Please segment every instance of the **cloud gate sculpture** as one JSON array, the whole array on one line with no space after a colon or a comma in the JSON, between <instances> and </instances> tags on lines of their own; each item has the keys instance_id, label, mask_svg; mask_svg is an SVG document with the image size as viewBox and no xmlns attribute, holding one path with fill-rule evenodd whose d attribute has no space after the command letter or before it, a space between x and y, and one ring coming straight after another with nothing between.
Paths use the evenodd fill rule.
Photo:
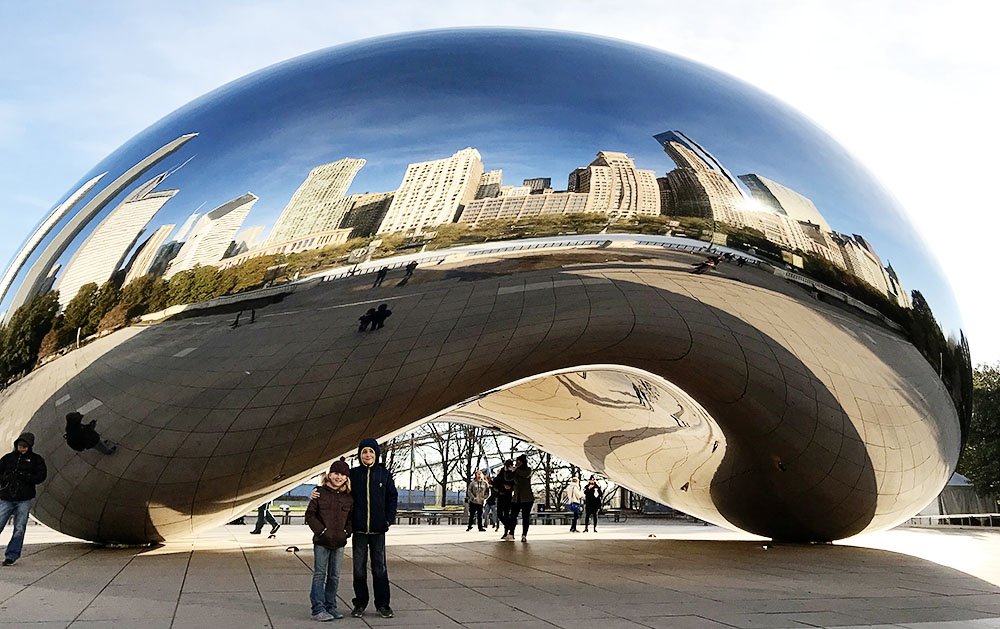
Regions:
<instances>
[{"instance_id":1,"label":"cloud gate sculpture","mask_svg":"<svg viewBox=\"0 0 1000 629\"><path fill-rule=\"evenodd\" d=\"M198 99L142 132L81 178L25 241L0 285L4 322L0 435L9 445L22 430L31 431L51 470L33 509L38 520L70 535L95 541L135 543L163 540L218 525L313 475L366 436L387 437L433 419L497 427L639 493L707 521L783 540L824 541L896 525L933 500L955 468L968 417L971 376L968 349L950 287L898 206L842 148L798 113L734 78L659 51L589 36L517 30L459 30L398 35L320 51L259 71ZM64 441L64 416L75 409L97 421L101 435L119 445L114 455L74 451ZM368 312L386 303L392 317Z\"/></svg>"}]
</instances>

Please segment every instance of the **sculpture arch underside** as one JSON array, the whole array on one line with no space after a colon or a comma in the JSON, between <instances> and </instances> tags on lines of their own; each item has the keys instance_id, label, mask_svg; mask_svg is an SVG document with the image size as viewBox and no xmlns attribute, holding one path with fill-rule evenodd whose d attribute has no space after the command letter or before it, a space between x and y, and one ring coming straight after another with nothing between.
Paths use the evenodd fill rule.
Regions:
<instances>
[{"instance_id":1,"label":"sculpture arch underside","mask_svg":"<svg viewBox=\"0 0 1000 629\"><path fill-rule=\"evenodd\" d=\"M432 419L499 426L576 465L605 474L619 484L709 522L784 540L830 540L898 524L934 498L954 470L960 438L955 407L934 370L902 335L843 307L819 302L810 293L757 267L726 265L710 276L689 274L695 254L654 250L576 250L480 259L421 268L408 284L371 291L367 277L317 283L257 309L254 323L232 327L232 308L119 331L61 357L2 392L0 436L11 443L21 429L33 431L51 470L34 507L37 519L69 535L104 542L146 542L180 537L220 524L313 475L367 436L385 437ZM120 449L112 456L70 450L62 440L64 414L80 407ZM359 334L356 319L366 309L384 302L394 311L383 329Z\"/></svg>"}]
</instances>

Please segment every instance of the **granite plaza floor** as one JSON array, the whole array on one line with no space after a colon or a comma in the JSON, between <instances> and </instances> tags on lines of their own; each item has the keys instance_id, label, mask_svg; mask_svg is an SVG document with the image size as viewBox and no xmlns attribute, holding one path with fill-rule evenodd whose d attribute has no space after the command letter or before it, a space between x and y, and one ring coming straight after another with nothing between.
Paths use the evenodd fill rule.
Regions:
<instances>
[{"instance_id":1,"label":"granite plaza floor","mask_svg":"<svg viewBox=\"0 0 1000 629\"><path fill-rule=\"evenodd\" d=\"M370 608L363 620L344 618L331 626L531 628L648 627L678 628L761 627L907 627L925 629L1000 627L1000 531L903 529L857 537L838 545L766 547L760 539L707 526L642 521L603 525L599 533L570 534L561 526L532 526L528 543L500 543L493 533L466 532L462 526L397 525L389 535L389 566L395 619L383 620ZM249 535L249 526L225 526L194 538L151 548L105 548L76 541L38 525L29 527L23 557L15 566L0 568L0 627L316 627L309 617L308 600L312 556L308 528L286 524L275 540ZM344 611L351 597L350 562L346 560L340 590ZM10 534L9 526L0 539L5 544ZM301 551L285 552L293 544Z\"/></svg>"}]
</instances>

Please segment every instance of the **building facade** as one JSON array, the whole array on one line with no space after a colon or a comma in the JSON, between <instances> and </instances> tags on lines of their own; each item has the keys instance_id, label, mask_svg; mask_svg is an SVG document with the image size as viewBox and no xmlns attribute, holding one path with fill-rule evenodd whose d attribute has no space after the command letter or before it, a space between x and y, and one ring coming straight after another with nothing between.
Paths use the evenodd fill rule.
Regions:
<instances>
[{"instance_id":1,"label":"building facade","mask_svg":"<svg viewBox=\"0 0 1000 629\"><path fill-rule=\"evenodd\" d=\"M195 225L190 236L180 249L176 257L170 262L165 274L167 279L179 272L202 266L216 265L222 259L249 212L258 199L256 195L249 193L225 203L201 217Z\"/></svg>"},{"instance_id":2,"label":"building facade","mask_svg":"<svg viewBox=\"0 0 1000 629\"><path fill-rule=\"evenodd\" d=\"M629 218L639 215L654 216L660 214L660 191L654 171L637 169L633 160L624 153L608 151L601 151L589 166L577 169L570 173L567 188L568 192L589 193L587 212L605 212L610 216L617 218Z\"/></svg>"},{"instance_id":3,"label":"building facade","mask_svg":"<svg viewBox=\"0 0 1000 629\"><path fill-rule=\"evenodd\" d=\"M147 240L135 256L123 282L123 286L128 284L132 281L149 273L157 255L176 225L174 224L167 224L159 227Z\"/></svg>"},{"instance_id":4,"label":"building facade","mask_svg":"<svg viewBox=\"0 0 1000 629\"><path fill-rule=\"evenodd\" d=\"M415 235L441 224L453 222L464 206L474 198L482 179L483 167L479 151L471 147L458 151L449 158L410 164L383 220L377 232L383 234L401 232Z\"/></svg>"},{"instance_id":5,"label":"building facade","mask_svg":"<svg viewBox=\"0 0 1000 629\"><path fill-rule=\"evenodd\" d=\"M786 215L795 220L813 223L817 225L825 232L831 232L830 226L810 199L787 187L757 174L748 174L738 176L749 190L753 199L770 210Z\"/></svg>"},{"instance_id":6,"label":"building facade","mask_svg":"<svg viewBox=\"0 0 1000 629\"><path fill-rule=\"evenodd\" d=\"M589 197L588 193L553 193L549 194L508 196L486 199L474 200L467 204L459 219L459 223L474 225L484 221L495 220L516 220L521 218L548 215L582 213L587 212Z\"/></svg>"},{"instance_id":7,"label":"building facade","mask_svg":"<svg viewBox=\"0 0 1000 629\"><path fill-rule=\"evenodd\" d=\"M257 257L281 254L291 254L341 244L347 241L351 236L352 228L338 229L307 235L301 238L283 243L268 243L261 247L223 260L218 268L223 269L232 267Z\"/></svg>"},{"instance_id":8,"label":"building facade","mask_svg":"<svg viewBox=\"0 0 1000 629\"><path fill-rule=\"evenodd\" d=\"M345 158L340 160L314 168L293 195L277 220L267 240L267 244L290 241L314 233L338 228L345 212L345 199L346 193L357 173L365 163L364 159Z\"/></svg>"}]
</instances>

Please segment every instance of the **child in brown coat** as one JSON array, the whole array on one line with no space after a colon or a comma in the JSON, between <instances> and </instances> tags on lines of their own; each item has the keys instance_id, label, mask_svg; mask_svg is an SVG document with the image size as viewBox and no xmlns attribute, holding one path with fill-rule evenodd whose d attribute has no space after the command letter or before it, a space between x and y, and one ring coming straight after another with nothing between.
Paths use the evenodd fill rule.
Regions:
<instances>
[{"instance_id":1,"label":"child in brown coat","mask_svg":"<svg viewBox=\"0 0 1000 629\"><path fill-rule=\"evenodd\" d=\"M352 532L351 515L353 507L353 499L350 493L349 466L342 457L333 464L317 490L318 497L311 499L305 514L305 523L313 530L314 570L310 598L312 619L319 621L328 621L344 617L337 609L337 592L341 565L347 540Z\"/></svg>"}]
</instances>

